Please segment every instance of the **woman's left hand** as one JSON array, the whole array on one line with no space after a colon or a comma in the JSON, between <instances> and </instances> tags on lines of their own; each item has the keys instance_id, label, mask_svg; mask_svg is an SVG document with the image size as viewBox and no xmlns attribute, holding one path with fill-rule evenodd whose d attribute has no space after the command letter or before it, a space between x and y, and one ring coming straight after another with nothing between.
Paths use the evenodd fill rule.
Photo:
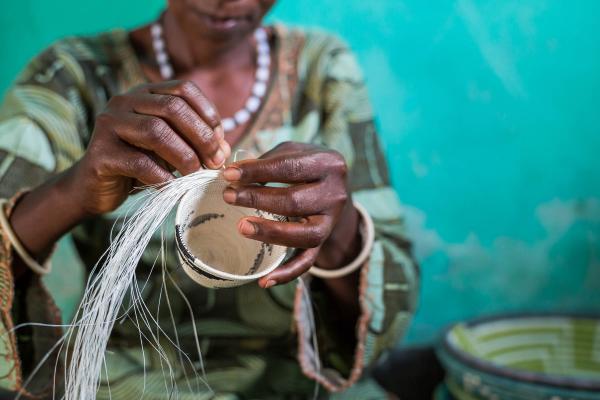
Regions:
<instances>
[{"instance_id":1,"label":"woman's left hand","mask_svg":"<svg viewBox=\"0 0 600 400\"><path fill-rule=\"evenodd\" d=\"M344 228L353 232L357 231L357 220L356 210L351 205L351 197L347 187L347 167L343 156L336 151L304 143L287 142L279 145L258 159L241 161L228 166L224 173L224 177L233 184L224 191L223 197L225 201L230 204L258 209L293 218L288 222L281 222L255 217L246 217L240 220L238 230L245 237L269 243L302 249L286 263L260 280L259 285L265 288L288 282L305 273L314 263L321 249L336 228L343 229L338 223L342 214L351 213L344 221L354 221L354 226ZM275 187L256 185L276 182L290 184L286 187Z\"/></svg>"}]
</instances>

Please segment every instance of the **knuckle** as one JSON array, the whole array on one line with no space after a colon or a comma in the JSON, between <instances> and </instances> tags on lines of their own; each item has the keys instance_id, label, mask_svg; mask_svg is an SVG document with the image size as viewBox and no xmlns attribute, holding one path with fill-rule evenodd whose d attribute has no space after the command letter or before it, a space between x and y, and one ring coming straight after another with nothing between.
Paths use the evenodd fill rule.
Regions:
<instances>
[{"instance_id":1,"label":"knuckle","mask_svg":"<svg viewBox=\"0 0 600 400\"><path fill-rule=\"evenodd\" d=\"M130 175L134 176L143 181L147 180L151 182L156 180L157 181L162 180L161 168L157 163L148 156L144 154L140 154L133 157L128 161L127 166L128 171Z\"/></svg>"},{"instance_id":2,"label":"knuckle","mask_svg":"<svg viewBox=\"0 0 600 400\"><path fill-rule=\"evenodd\" d=\"M169 132L168 126L161 118L151 117L146 120L145 125L146 123L145 129L150 140L154 144L158 144L162 143L167 139Z\"/></svg>"},{"instance_id":3,"label":"knuckle","mask_svg":"<svg viewBox=\"0 0 600 400\"><path fill-rule=\"evenodd\" d=\"M185 95L192 96L197 94L199 90L198 88L192 81L188 80L185 80L180 82L178 88L180 92L180 94Z\"/></svg>"},{"instance_id":4,"label":"knuckle","mask_svg":"<svg viewBox=\"0 0 600 400\"><path fill-rule=\"evenodd\" d=\"M285 170L288 171L289 175L294 179L299 179L304 175L305 167L304 163L297 159L287 159L283 161Z\"/></svg>"},{"instance_id":5,"label":"knuckle","mask_svg":"<svg viewBox=\"0 0 600 400\"><path fill-rule=\"evenodd\" d=\"M287 207L290 213L295 213L299 212L302 208L304 203L304 197L301 191L295 190L294 190L289 193L287 203Z\"/></svg>"},{"instance_id":6,"label":"knuckle","mask_svg":"<svg viewBox=\"0 0 600 400\"><path fill-rule=\"evenodd\" d=\"M160 128L161 122L159 118L153 117L149 117L143 119L140 124L140 127L143 131L150 132L154 131Z\"/></svg>"},{"instance_id":7,"label":"knuckle","mask_svg":"<svg viewBox=\"0 0 600 400\"><path fill-rule=\"evenodd\" d=\"M86 169L87 172L94 182L100 180L107 172L116 169L113 168L114 160L104 159L99 159L101 160L91 159L87 162Z\"/></svg>"},{"instance_id":8,"label":"knuckle","mask_svg":"<svg viewBox=\"0 0 600 400\"><path fill-rule=\"evenodd\" d=\"M312 231L313 242L314 246L312 247L316 247L322 244L328 238L329 234L329 229L323 224L320 224L313 226Z\"/></svg>"},{"instance_id":9,"label":"knuckle","mask_svg":"<svg viewBox=\"0 0 600 400\"><path fill-rule=\"evenodd\" d=\"M211 126L217 126L220 122L217 111L210 101L206 100L202 100L200 103L206 118L206 122Z\"/></svg>"},{"instance_id":10,"label":"knuckle","mask_svg":"<svg viewBox=\"0 0 600 400\"><path fill-rule=\"evenodd\" d=\"M126 169L131 172L135 172L143 170L147 170L150 166L150 160L145 156L140 154L125 161L125 165Z\"/></svg>"},{"instance_id":11,"label":"knuckle","mask_svg":"<svg viewBox=\"0 0 600 400\"><path fill-rule=\"evenodd\" d=\"M257 208L256 205L257 200L256 195L252 190L245 188L241 188L237 190L237 195L235 200L235 204L241 206L253 208Z\"/></svg>"},{"instance_id":12,"label":"knuckle","mask_svg":"<svg viewBox=\"0 0 600 400\"><path fill-rule=\"evenodd\" d=\"M348 168L347 163L344 161L346 160L342 158L340 162L338 164L337 162L336 168L340 176L345 177L347 176L349 171Z\"/></svg>"},{"instance_id":13,"label":"knuckle","mask_svg":"<svg viewBox=\"0 0 600 400\"><path fill-rule=\"evenodd\" d=\"M187 105L184 100L178 97L174 96L166 96L163 102L163 106L167 114L176 116L182 113L186 106Z\"/></svg>"},{"instance_id":14,"label":"knuckle","mask_svg":"<svg viewBox=\"0 0 600 400\"><path fill-rule=\"evenodd\" d=\"M252 207L257 208L259 207L260 199L260 195L256 192L253 190L246 190L245 193L245 201L247 205Z\"/></svg>"},{"instance_id":15,"label":"knuckle","mask_svg":"<svg viewBox=\"0 0 600 400\"><path fill-rule=\"evenodd\" d=\"M200 161L196 155L193 151L183 151L180 156L183 163L185 165L190 169L195 171L196 170L200 169L201 165Z\"/></svg>"},{"instance_id":16,"label":"knuckle","mask_svg":"<svg viewBox=\"0 0 600 400\"><path fill-rule=\"evenodd\" d=\"M340 190L332 196L334 203L341 204L345 204L348 200L349 197L347 191L345 190Z\"/></svg>"},{"instance_id":17,"label":"knuckle","mask_svg":"<svg viewBox=\"0 0 600 400\"><path fill-rule=\"evenodd\" d=\"M336 190L328 193L327 197L327 201L324 202L323 207L325 209L334 211L343 209L349 198L348 193L344 190Z\"/></svg>"},{"instance_id":18,"label":"knuckle","mask_svg":"<svg viewBox=\"0 0 600 400\"><path fill-rule=\"evenodd\" d=\"M206 125L202 125L197 132L198 137L201 142L205 144L205 146L213 142L214 136L214 132L211 128ZM204 151L210 153L214 152L217 148L216 143L214 143L214 146L208 146L204 148Z\"/></svg>"},{"instance_id":19,"label":"knuckle","mask_svg":"<svg viewBox=\"0 0 600 400\"><path fill-rule=\"evenodd\" d=\"M202 110L206 116L211 117L216 117L217 114L216 109L213 104L204 94L201 90L202 89L197 88L195 93L194 94L197 98L198 103Z\"/></svg>"},{"instance_id":20,"label":"knuckle","mask_svg":"<svg viewBox=\"0 0 600 400\"><path fill-rule=\"evenodd\" d=\"M327 158L326 161L332 170L339 174L339 175L346 176L348 172L348 167L345 159L343 155L339 152L335 150L330 150L322 154L324 154Z\"/></svg>"},{"instance_id":21,"label":"knuckle","mask_svg":"<svg viewBox=\"0 0 600 400\"><path fill-rule=\"evenodd\" d=\"M160 179L161 176L162 178L162 172L161 167L157 165L154 161L150 160L149 160L144 163L145 167L144 166L145 170L149 176L152 176L158 179Z\"/></svg>"}]
</instances>

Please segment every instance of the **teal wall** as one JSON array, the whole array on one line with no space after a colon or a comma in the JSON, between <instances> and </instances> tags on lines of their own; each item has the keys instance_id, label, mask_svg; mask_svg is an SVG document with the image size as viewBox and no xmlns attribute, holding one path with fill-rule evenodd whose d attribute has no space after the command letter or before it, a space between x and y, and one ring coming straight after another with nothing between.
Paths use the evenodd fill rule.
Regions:
<instances>
[{"instance_id":1,"label":"teal wall","mask_svg":"<svg viewBox=\"0 0 600 400\"><path fill-rule=\"evenodd\" d=\"M302 1L280 0L271 18L296 24L320 26L339 33L354 47L367 74L372 101L375 105L396 188L406 206L407 218L422 267L423 281L420 308L408 339L413 342L432 339L439 328L454 320L496 311L522 309L600 309L600 32L597 27L600 4L597 0L559 1L505 1L441 0L433 3L413 0L342 0ZM4 4L0 19L0 91L4 90L26 60L56 38L69 34L95 32L115 26L129 27L153 18L164 2L144 0L63 1L25 0ZM52 283L65 285L64 265ZM78 293L72 284L65 291L66 302Z\"/></svg>"}]
</instances>

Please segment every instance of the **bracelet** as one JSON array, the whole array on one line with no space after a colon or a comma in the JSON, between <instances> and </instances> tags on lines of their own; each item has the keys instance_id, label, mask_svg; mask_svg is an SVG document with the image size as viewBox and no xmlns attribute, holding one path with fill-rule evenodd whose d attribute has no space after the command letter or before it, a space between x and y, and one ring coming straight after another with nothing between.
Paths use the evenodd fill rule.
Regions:
<instances>
[{"instance_id":1,"label":"bracelet","mask_svg":"<svg viewBox=\"0 0 600 400\"><path fill-rule=\"evenodd\" d=\"M27 266L35 272L41 275L47 275L51 270L51 258L50 256L42 266L32 257L28 253L17 237L12 228L5 213L5 205L9 203L7 199L0 199L0 226L6 233L11 244L22 260Z\"/></svg>"},{"instance_id":2,"label":"bracelet","mask_svg":"<svg viewBox=\"0 0 600 400\"><path fill-rule=\"evenodd\" d=\"M349 264L341 268L329 270L312 266L309 271L312 275L320 278L327 279L337 278L345 276L353 272L361 267L370 255L373 246L375 233L372 219L364 207L358 203L354 201L354 207L361 215L362 222L359 229L363 240L362 249L356 258Z\"/></svg>"}]
</instances>

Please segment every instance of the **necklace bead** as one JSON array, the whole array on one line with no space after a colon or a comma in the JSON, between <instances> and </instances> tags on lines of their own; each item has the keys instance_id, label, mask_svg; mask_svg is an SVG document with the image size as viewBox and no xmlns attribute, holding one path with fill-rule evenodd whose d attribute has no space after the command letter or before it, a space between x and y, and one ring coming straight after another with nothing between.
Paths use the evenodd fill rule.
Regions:
<instances>
[{"instance_id":1,"label":"necklace bead","mask_svg":"<svg viewBox=\"0 0 600 400\"><path fill-rule=\"evenodd\" d=\"M262 81L264 82L268 80L269 76L269 69L265 67L259 67L256 72L256 78L258 81Z\"/></svg>"},{"instance_id":2,"label":"necklace bead","mask_svg":"<svg viewBox=\"0 0 600 400\"><path fill-rule=\"evenodd\" d=\"M251 115L250 115L249 111L244 108L236 112L234 116L234 120L240 125L241 125L245 123L249 120Z\"/></svg>"},{"instance_id":3,"label":"necklace bead","mask_svg":"<svg viewBox=\"0 0 600 400\"><path fill-rule=\"evenodd\" d=\"M232 130L236 127L236 123L234 119L232 118L225 118L221 120L221 124L225 132L228 132Z\"/></svg>"},{"instance_id":4,"label":"necklace bead","mask_svg":"<svg viewBox=\"0 0 600 400\"><path fill-rule=\"evenodd\" d=\"M169 65L161 65L160 68L160 72L163 79L168 80L172 78L173 76L173 70L171 66Z\"/></svg>"},{"instance_id":5,"label":"necklace bead","mask_svg":"<svg viewBox=\"0 0 600 400\"><path fill-rule=\"evenodd\" d=\"M266 83L261 81L256 81L253 86L252 91L253 94L260 99L261 98L265 95L267 87Z\"/></svg>"},{"instance_id":6,"label":"necklace bead","mask_svg":"<svg viewBox=\"0 0 600 400\"><path fill-rule=\"evenodd\" d=\"M268 54L259 54L257 60L258 67L259 66L264 67L268 67L270 64L270 54L266 53Z\"/></svg>"},{"instance_id":7,"label":"necklace bead","mask_svg":"<svg viewBox=\"0 0 600 400\"><path fill-rule=\"evenodd\" d=\"M261 102L261 100L257 97L253 95L246 100L246 103L245 108L251 112L253 113L257 111L260 106Z\"/></svg>"}]
</instances>

